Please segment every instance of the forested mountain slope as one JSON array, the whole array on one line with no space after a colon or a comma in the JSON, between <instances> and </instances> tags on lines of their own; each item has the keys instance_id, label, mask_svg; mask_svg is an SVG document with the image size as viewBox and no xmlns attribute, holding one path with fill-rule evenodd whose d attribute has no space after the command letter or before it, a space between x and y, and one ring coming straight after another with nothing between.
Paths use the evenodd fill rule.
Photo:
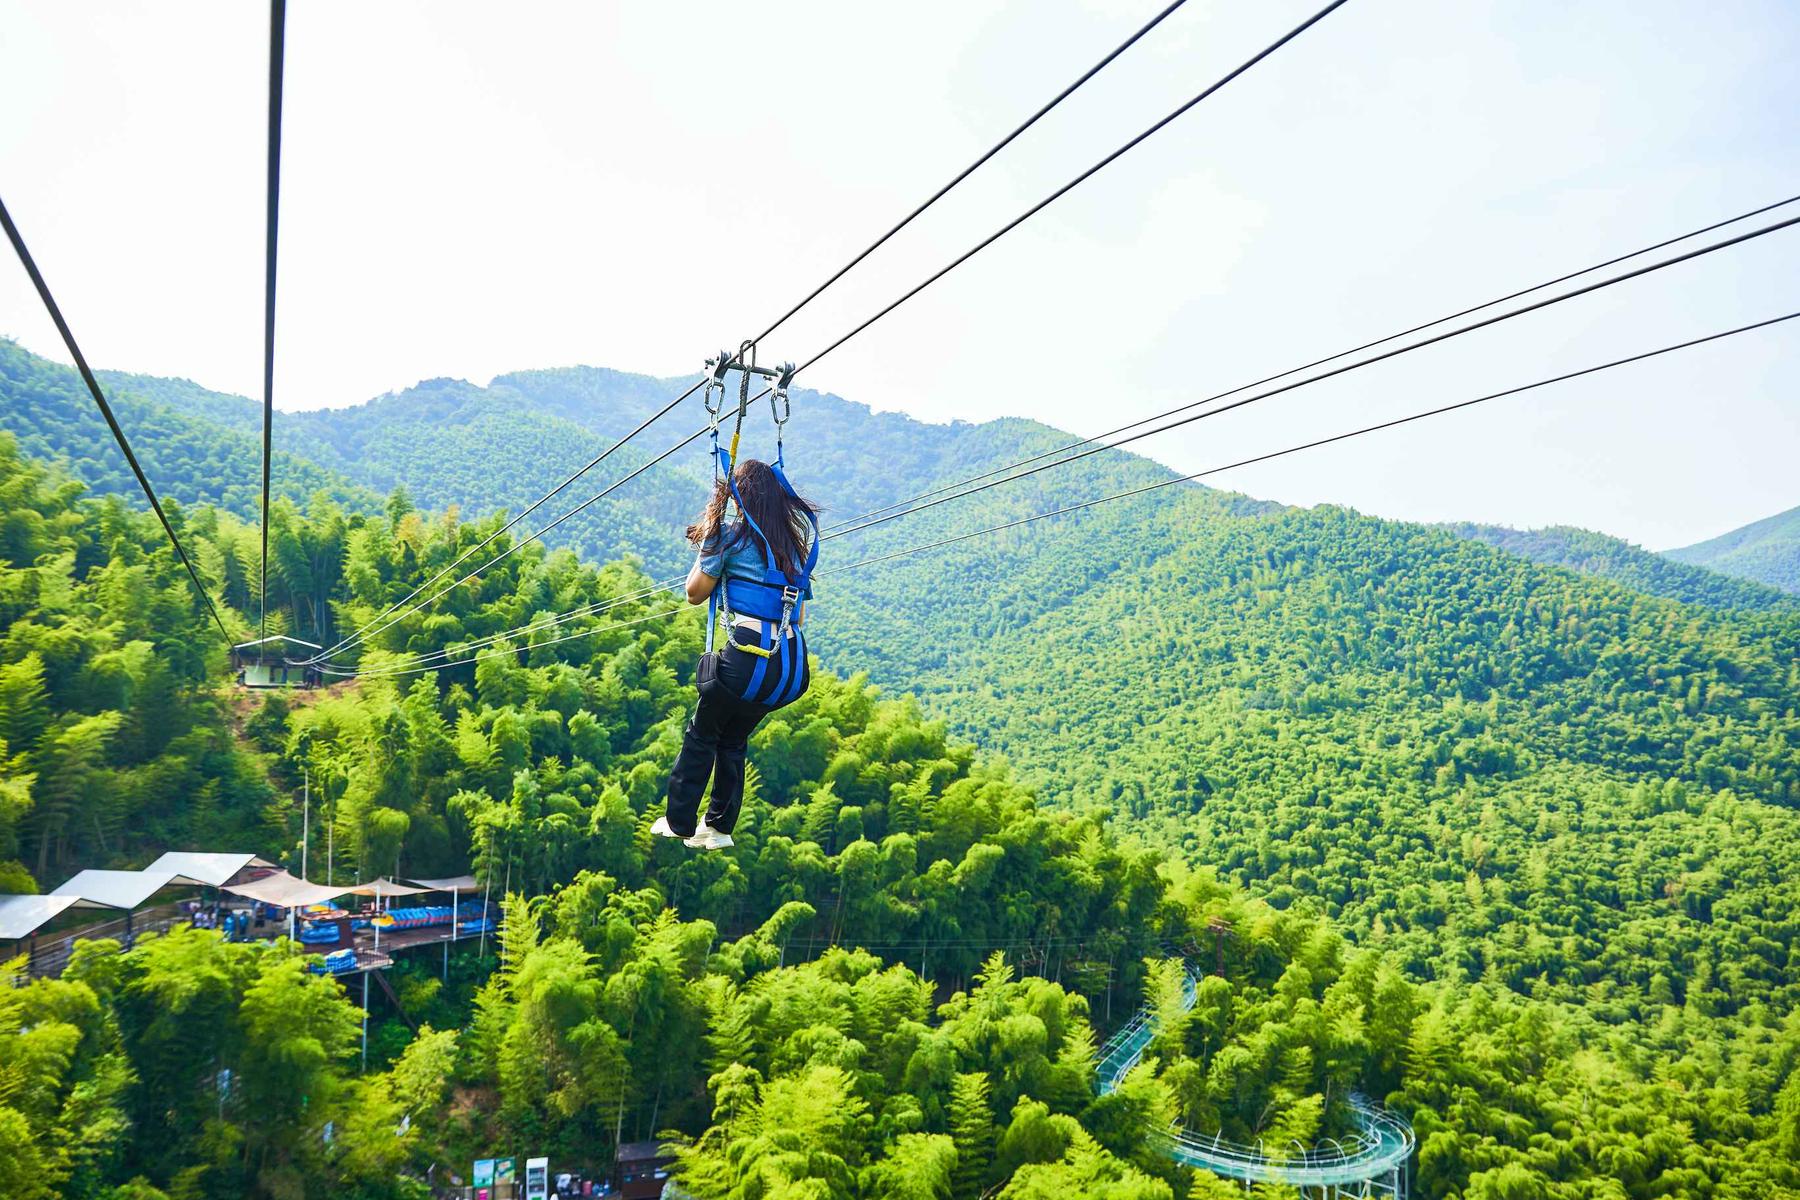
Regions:
<instances>
[{"instance_id":1,"label":"forested mountain slope","mask_svg":"<svg viewBox=\"0 0 1800 1200\"><path fill-rule=\"evenodd\" d=\"M1596 980L1632 995L1718 985L1722 970L1786 970L1799 928L1787 885L1762 857L1797 832L1800 620L1716 615L1524 561L1448 534L1329 510L1271 512L1248 523L1203 493L1136 514L1146 542L1174 548L1090 564L1105 579L1058 603L1056 585L1089 569L1070 540L1040 544L1032 564L1008 574L1005 545L966 543L932 568L941 580L992 579L986 606L945 582L927 596L918 565L900 619L946 630L926 644L963 646L912 675L927 705L1007 753L1058 802L1132 812L1147 835L1287 903L1307 896L1359 932L1394 948L1414 971L1499 979L1531 992L1593 1003ZM1709 923L1721 906L1756 927L1761 964L1746 964ZM843 600L871 630L896 617ZM959 628L986 618L990 637L961 639Z\"/></svg>"},{"instance_id":2,"label":"forested mountain slope","mask_svg":"<svg viewBox=\"0 0 1800 1200\"><path fill-rule=\"evenodd\" d=\"M353 508L372 509L370 494L402 488L427 508L520 509L649 416L689 383L595 368L567 368L503 374L485 388L450 379L432 380L351 408L276 414L277 487L301 502L322 486ZM801 391L794 433L798 474L843 519L1016 457L1016 451L1061 445L1068 437L1031 422L927 425L896 414L877 414L833 396ZM1660 556L1607 535L1569 527L1525 531L1468 523L1453 531L1538 561L1595 574L1651 594L1698 604L1753 609L1800 605L1778 587L1693 565L1734 549L1779 564L1793 513L1700 545ZM260 407L248 398L218 393L188 381L102 370L101 377L147 441L163 484L176 499L213 501L244 514L255 499L243 454L260 434ZM0 417L28 452L60 458L101 491L128 490L130 484L74 374L0 341L0 394L13 402ZM600 558L637 553L658 574L679 570L683 555L666 533L682 524L711 465L698 444L557 527L548 540ZM692 431L701 416L692 402L540 511L545 522ZM1014 487L1047 505L1093 489L1071 487L1046 488L1031 480ZM766 409L759 407L748 422L751 452L771 450ZM1158 478L1162 469L1143 463L1143 480Z\"/></svg>"},{"instance_id":3,"label":"forested mountain slope","mask_svg":"<svg viewBox=\"0 0 1800 1200\"><path fill-rule=\"evenodd\" d=\"M1599 576L1652 595L1713 607L1763 610L1780 607L1800 612L1800 598L1772 586L1646 550L1622 539L1566 525L1524 531L1502 526L1460 523L1445 526L1453 532L1548 565L1561 566Z\"/></svg>"},{"instance_id":4,"label":"forested mountain slope","mask_svg":"<svg viewBox=\"0 0 1800 1200\"><path fill-rule=\"evenodd\" d=\"M1800 506L1700 543L1666 552L1671 559L1758 581L1790 593L1800 593Z\"/></svg>"},{"instance_id":5,"label":"forested mountain slope","mask_svg":"<svg viewBox=\"0 0 1800 1200\"><path fill-rule=\"evenodd\" d=\"M1644 591L1541 565L1452 534L1326 508L1302 512L1188 485L861 568L858 561L1169 476L1163 467L1114 451L826 544L812 641L827 663L920 695L958 731L1005 755L1056 804L1132 813L1145 835L1279 898L1310 897L1361 935L1392 939L1416 972L1500 972L1518 987L1560 987L1531 947L1532 936L1669 924L1673 988L1720 964L1681 917L1722 902L1746 905L1762 939L1791 943L1793 930L1770 911L1759 838L1717 839L1719 822L1745 822L1768 834L1800 800L1800 616L1751 586L1598 547L1594 553ZM504 376L487 389L442 380L350 410L283 416L277 437L335 468L473 512L488 491L526 498L654 410L676 383L572 368ZM793 475L843 519L1067 438L1028 421L930 427L825 396L797 396L790 440ZM654 575L683 568L687 553L674 535L704 492L705 452L699 444L569 523L576 545L641 552ZM286 627L330 641L332 555L364 572L341 516L278 506L274 535ZM253 429L256 407L183 384L118 378L121 388ZM1560 863L1625 852L1636 862L1614 889L1566 897ZM425 615L376 639L384 649L437 648L457 639L459 623ZM1655 973L1596 943L1576 943L1583 969L1649 989ZM234 553L218 561L232 603L245 602L254 562ZM692 431L695 410L658 425L651 449ZM635 443L594 473L609 480L646 454ZM767 408L756 410L746 433L753 449L770 443ZM1537 556L1584 554L1582 539L1558 534ZM1446 922L1469 934L1449 953L1439 933ZM426 531L402 500L389 517ZM520 611L515 622L557 611L548 603ZM567 496L590 496L599 484L583 479Z\"/></svg>"},{"instance_id":6,"label":"forested mountain slope","mask_svg":"<svg viewBox=\"0 0 1800 1200\"><path fill-rule=\"evenodd\" d=\"M213 416L250 403L236 397L219 397L184 381L163 381L153 395L121 387L108 396L141 462L161 494L178 503L210 503L241 513L254 511L260 500L260 409L239 427L214 421ZM138 487L77 372L33 355L9 339L0 338L0 428L13 433L24 453L58 463L95 491L138 497ZM380 498L283 449L277 449L272 474L275 491L300 502L321 491L349 508L374 509ZM203 405L194 397L214 398Z\"/></svg>"},{"instance_id":7,"label":"forested mountain slope","mask_svg":"<svg viewBox=\"0 0 1800 1200\"><path fill-rule=\"evenodd\" d=\"M1209 730L1287 782L1269 815L1289 832L1223 862L1270 899L1149 851L1057 788L1036 799L1005 767L864 680L818 672L807 698L764 724L751 747L758 774L732 851L697 856L648 832L692 693L699 621L649 599L577 625L588 637L505 650L437 674L375 678L406 657L633 588L644 575L530 547L377 642L364 680L322 693L252 700L239 738L227 718L220 651L152 522L20 459L1 434L0 841L51 831L59 866L140 863L169 844L248 846L295 865L299 773L311 770L314 864L329 845L337 873L437 875L466 867L516 893L498 952L440 979L435 956L395 980L421 1031L381 1021L368 1074L356 1073L357 1008L281 948L227 944L205 930L81 949L63 980L0 988L9 1087L0 1092L0 1179L24 1198L417 1197L427 1168L525 1144L564 1160L604 1164L616 1142L676 1131L682 1176L699 1195L821 1198L1221 1200L1240 1191L1172 1166L1150 1135L1172 1120L1278 1146L1342 1133L1350 1088L1386 1098L1420 1133L1414 1185L1429 1197L1764 1198L1800 1187L1800 1022L1793 1016L1797 813L1696 783L1622 785L1599 765L1542 806L1536 861L1518 850L1519 806L1481 791L1553 742L1509 745L1513 652L1543 666L1564 716L1597 702L1530 630L1537 607L1584 653L1667 661L1695 637L1696 712L1666 716L1703 745L1692 768L1676 746L1646 747L1644 773L1754 775L1786 726L1762 697L1752 650L1781 642L1784 625L1737 626L1524 562L1446 535L1326 513L1261 512L1200 491L1143 519L1261 547L1261 565L1220 596L1208 565L1186 564L1186 580L1246 636L1200 655L1209 675L1265 666L1272 698ZM279 610L304 613L321 595L356 625L498 528L390 501L381 514L284 510L282 530L313 566L272 580ZM1459 726L1310 746L1293 727L1296 672L1327 651L1346 663L1308 702L1420 712L1393 680L1426 684ZM185 531L243 627L255 529L210 509L188 515ZM1143 999L1162 1015L1148 1062L1107 1098L1092 1092L1095 1039ZM1451 637L1418 663L1401 652L1418 629L1460 631L1458 586L1510 605L1521 632L1486 651ZM1354 652L1316 637L1342 559L1387 567L1353 598L1374 622ZM1141 670L1140 641L1184 630L1171 622L1062 642L1066 664ZM1169 948L1210 958L1213 920L1233 931L1187 1017ZM1377 904L1390 864L1356 857L1354 833L1379 849L1405 845L1408 874ZM1669 638L1628 652L1580 635L1587 626ZM1078 568L1047 616L1086 617ZM1287 648L1258 633L1285 606L1302 610ZM1304 562L1324 581L1318 594L1282 594ZM1733 739L1740 709L1761 712L1755 745ZM1340 801L1330 781L1366 769L1368 788ZM1117 569L1154 577L1169 561L1128 557ZM1068 717L1097 731L1088 758L1111 752L1093 712ZM1312 909L1342 904L1353 942ZM1618 664L1600 673L1600 700L1622 695ZM1661 619L1640 628L1603 598ZM1442 591L1429 621L1401 616ZM1138 812L1167 817L1152 786Z\"/></svg>"}]
</instances>

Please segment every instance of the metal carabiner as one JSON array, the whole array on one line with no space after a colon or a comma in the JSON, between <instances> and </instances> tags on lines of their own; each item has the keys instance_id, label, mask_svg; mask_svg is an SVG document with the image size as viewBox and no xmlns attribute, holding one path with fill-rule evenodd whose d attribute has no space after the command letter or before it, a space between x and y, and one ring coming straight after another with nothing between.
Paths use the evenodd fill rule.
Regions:
<instances>
[{"instance_id":1,"label":"metal carabiner","mask_svg":"<svg viewBox=\"0 0 1800 1200\"><path fill-rule=\"evenodd\" d=\"M708 417L710 429L716 432L719 425L719 418L723 405L724 387L722 381L723 370L717 365L726 361L725 354L722 350L717 358L709 358L705 360L705 374L703 380L703 408ZM717 401L713 400L715 391L717 392Z\"/></svg>"},{"instance_id":2,"label":"metal carabiner","mask_svg":"<svg viewBox=\"0 0 1800 1200\"><path fill-rule=\"evenodd\" d=\"M791 416L791 403L789 393L790 384L796 369L792 362L786 362L777 369L777 374L771 386L770 399L771 414L778 432Z\"/></svg>"}]
</instances>

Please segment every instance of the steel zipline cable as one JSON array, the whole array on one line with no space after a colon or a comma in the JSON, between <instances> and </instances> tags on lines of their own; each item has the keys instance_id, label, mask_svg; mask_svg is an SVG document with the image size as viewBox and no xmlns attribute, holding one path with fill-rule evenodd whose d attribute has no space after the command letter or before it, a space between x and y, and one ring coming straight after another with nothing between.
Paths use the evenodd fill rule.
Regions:
<instances>
[{"instance_id":1,"label":"steel zipline cable","mask_svg":"<svg viewBox=\"0 0 1800 1200\"><path fill-rule=\"evenodd\" d=\"M861 332L894 311L908 300L915 296L990 245L1059 198L1139 144L1205 99L1288 43L1347 1L1348 0L1334 0L1305 21L1240 65L1178 108L1096 163L1061 187L972 247L905 293L897 299L845 334L806 361L796 372L812 365ZM1168 430L1201 418L1203 416L1225 411L1286 391L1339 374L1417 349L1468 332L1544 307L1619 282L1701 255L1773 231L1793 223L1789 221L1760 230L1679 256L1632 272L1603 281L1505 313L1494 316L1458 329L1439 334L1427 339L1388 351L1382 354L1339 367L1327 372L1254 396L1245 398L1207 413L1189 417L1134 435L1130 438L1122 439L1118 444L1123 444L1151 434ZM833 531L829 536L840 536L846 533L856 532L871 525L894 519L900 516L955 499L998 484L1011 481L1063 463L1077 461L1093 453L1097 453L1099 449L1112 448L1108 445L1088 450L1076 455L1001 479L992 481L977 487L971 487L954 495L936 497L928 504L921 504L898 513L890 513L877 519L868 520L848 528L840 528ZM1169 413L1151 417L1123 428L1134 428L1177 412L1181 412L1208 403L1225 395L1230 395L1234 392L1222 393L1220 397L1214 397L1188 405L1184 405ZM667 452L665 456L698 437L704 431L704 427ZM1590 272L1608 264L1604 263L1575 272L1561 278L1571 278L1578 275ZM532 536L532 540L546 532L568 516L573 515L574 510ZM1280 378L1309 368L1301 367L1269 378ZM1372 344L1380 344L1406 335L1406 333L1399 333ZM1320 362L1327 362L1357 351L1345 351ZM1026 462L1036 462L1049 455L1054 455L1058 451L1052 451L1047 455L1041 455ZM1527 292L1551 285L1559 280L1553 280L1548 283L1526 290ZM1444 320L1454 319L1454 316L1440 319L1436 322L1431 322L1421 328L1427 328ZM396 617L380 628L385 628L406 615L402 613L401 617ZM476 568L464 581L483 570L486 566ZM1476 306L1477 310L1503 301L1492 301L1485 305ZM439 596L425 603L430 604L446 593L440 592ZM505 555L504 553L486 565L491 565ZM1635 253L1639 254L1647 252L1655 246ZM743 406L740 404L740 417ZM1259 386L1252 384L1245 387ZM1696 234L1683 235L1690 237ZM1626 259L1633 256L1627 254ZM1727 225L1732 222L1722 222ZM1242 388L1233 391L1246 390ZM762 399L760 394L756 399ZM1000 468L1004 471L1010 468ZM950 485L954 488L960 485ZM1745 219L1740 217L1733 220ZM1780 207L1778 205L1768 207ZM976 478L988 478L985 476Z\"/></svg>"},{"instance_id":2,"label":"steel zipline cable","mask_svg":"<svg viewBox=\"0 0 1800 1200\"><path fill-rule=\"evenodd\" d=\"M519 540L426 599L401 612L395 613L384 622L365 628L345 641L349 645L355 645L383 631L415 612L430 606L464 584L474 579L487 569L541 538L558 526L700 438L709 429L704 426L680 440L539 529ZM308 661L310 666L324 662L330 654L342 652L345 647L341 645ZM440 579L454 568L453 564L434 578ZM486 540L491 541L498 533Z\"/></svg>"},{"instance_id":3,"label":"steel zipline cable","mask_svg":"<svg viewBox=\"0 0 1800 1200\"><path fill-rule=\"evenodd\" d=\"M1572 371L1524 385L1441 406L1195 472L958 535L870 557L819 574L834 574L855 570L1043 520L1142 495L1168 487L1194 482L1206 477L1390 429L1556 384L1784 323L1800 317L1800 310L1790 313Z\"/></svg>"},{"instance_id":4,"label":"steel zipline cable","mask_svg":"<svg viewBox=\"0 0 1800 1200\"><path fill-rule=\"evenodd\" d=\"M1085 182L1269 57L1349 1L1333 0L1157 121L995 230L800 364L789 377L797 376L878 322ZM751 400L752 404L770 393L767 388Z\"/></svg>"},{"instance_id":5,"label":"steel zipline cable","mask_svg":"<svg viewBox=\"0 0 1800 1200\"><path fill-rule=\"evenodd\" d=\"M1332 0L1328 4L1144 130L996 230L802 363L795 372L804 371L885 317L1083 183L1272 55L1349 1Z\"/></svg>"},{"instance_id":6,"label":"steel zipline cable","mask_svg":"<svg viewBox=\"0 0 1800 1200\"><path fill-rule=\"evenodd\" d=\"M822 575L838 575L1053 518L1195 481L1214 475L1365 436L1621 367L1778 325L1800 318L1800 310L1783 315L1706 335L1552 376L1544 379L1353 429L1247 458L945 538L917 544L818 572ZM692 610L684 604L644 615L625 621L596 626L517 648L508 646L462 659L430 665L394 667L367 673L361 677L375 679L413 675L549 646L640 624Z\"/></svg>"},{"instance_id":7,"label":"steel zipline cable","mask_svg":"<svg viewBox=\"0 0 1800 1200\"><path fill-rule=\"evenodd\" d=\"M593 602L568 611L537 619L531 624L513 627L452 644L439 650L424 652L409 656L414 663L456 659L470 651L563 625L584 617L602 614L631 603L668 593L683 581L680 576L642 586L632 591ZM321 668L329 674L346 677L360 674L358 670L333 664L323 664Z\"/></svg>"},{"instance_id":8,"label":"steel zipline cable","mask_svg":"<svg viewBox=\"0 0 1800 1200\"><path fill-rule=\"evenodd\" d=\"M89 365L4 203L0 200L0 223L76 365L81 376L158 520L225 642L230 646L232 639L214 602L182 544Z\"/></svg>"},{"instance_id":9,"label":"steel zipline cable","mask_svg":"<svg viewBox=\"0 0 1800 1200\"><path fill-rule=\"evenodd\" d=\"M1084 437L964 479L938 487L834 523L825 530L829 534L860 525L885 514L1055 456L1076 450L1154 422L1364 351L1580 277L1796 203L1800 196L1794 196L1748 211L1495 298L1221 392L1128 423L1104 432Z\"/></svg>"},{"instance_id":10,"label":"steel zipline cable","mask_svg":"<svg viewBox=\"0 0 1800 1200\"><path fill-rule=\"evenodd\" d=\"M515 655L521 651L529 651L673 616L685 610L693 611L683 604L665 610L649 613L630 619L584 629L563 636L530 643L521 647L505 646L464 658L417 666L398 665L369 671L348 670L328 665L319 667L323 673L340 677L373 680L420 674L472 663L506 655Z\"/></svg>"},{"instance_id":11,"label":"steel zipline cable","mask_svg":"<svg viewBox=\"0 0 1800 1200\"><path fill-rule=\"evenodd\" d=\"M1185 417L1115 442L1099 445L1082 453L1042 464L1043 454L1012 465L1030 468L1002 478L990 479L993 475L1013 468L1004 467L975 478L987 482L907 508L865 521L852 527L838 527L824 534L822 540L830 540L896 519L1006 483L1087 458L1103 450L1112 448L1290 391L1511 319L1737 245L1800 223L1800 216L1713 243L1519 307L1336 368L1332 370L1243 398L1232 403ZM1696 231L1681 238L1669 239L1583 270L1569 273L1513 294L1523 295L1643 254L1792 202L1784 201ZM526 627L488 636L481 644L490 644L512 635L536 632L553 625L606 611L615 603L637 598L636 594L596 603L562 616L548 618ZM1204 400L1182 405L1133 423L1131 428L1190 410L1246 389L1238 388ZM1430 328L1465 314L1455 313L1414 328ZM1408 330L1378 340L1370 345L1381 345L1413 332ZM1279 379L1308 368L1300 367L1268 378ZM1490 307L1512 297L1508 296L1464 312ZM677 579L654 586L659 589L673 586L681 581ZM1322 361L1333 361L1345 355L1339 354ZM688 442L698 436L702 429L689 437ZM1095 439L1085 439L1082 444L1092 443Z\"/></svg>"},{"instance_id":12,"label":"steel zipline cable","mask_svg":"<svg viewBox=\"0 0 1800 1200\"><path fill-rule=\"evenodd\" d=\"M1010 475L986 481L847 528L835 529L827 538L843 536L1049 470L1158 434L1227 412L1518 317L1625 282L1800 224L1800 217L1793 217L1551 296L1345 364L1199 412L1194 412L1112 442L1097 444L1065 458L1028 467ZM1216 396L1159 414L1168 417L1220 398Z\"/></svg>"},{"instance_id":13,"label":"steel zipline cable","mask_svg":"<svg viewBox=\"0 0 1800 1200\"><path fill-rule=\"evenodd\" d=\"M1187 0L1174 0L1142 26L912 210L905 217L825 279L766 328L751 343L762 341L954 189L1181 7ZM386 607L364 626L308 660L315 665L348 650L394 622L371 628L390 614L409 605L466 560L517 526L520 522L694 394L703 385L698 381L493 533L406 596ZM500 560L496 558L476 570L476 574ZM413 607L422 609L434 601L429 599Z\"/></svg>"},{"instance_id":14,"label":"steel zipline cable","mask_svg":"<svg viewBox=\"0 0 1800 1200\"><path fill-rule=\"evenodd\" d=\"M266 200L264 354L261 483L261 544L258 597L259 617L259 660L264 651L267 637L267 585L272 443L272 427L277 281L282 112L285 47L286 0L271 0L268 107Z\"/></svg>"},{"instance_id":15,"label":"steel zipline cable","mask_svg":"<svg viewBox=\"0 0 1800 1200\"><path fill-rule=\"evenodd\" d=\"M934 273L810 358L795 373L812 365L855 336L894 311L906 302L994 243L1094 175L1267 58L1349 0L1332 0L1326 6L1220 78L1196 95L1112 152L1092 165ZM916 216L988 159L1062 99L1103 67L1173 10L1172 5L1095 67L1032 118L942 189L905 220L832 277L833 281L847 271ZM461 580L426 600L412 605L408 612L421 610L435 602L456 586L500 561L522 545L535 540L548 530L600 498L595 496L520 542L476 568ZM332 655L340 653L406 617L407 612L402 612L381 624L360 630L354 635L309 660L313 664L322 663ZM699 437L707 429L703 428L663 454L657 461ZM746 405L768 394L766 389L752 400L739 404L740 417ZM404 605L413 602L422 587L400 603ZM791 315L813 297L809 296L786 315ZM701 386L698 382L684 394L683 399ZM600 494L605 494L618 485L614 484ZM784 315L771 330L787 319ZM814 296L832 281L815 291Z\"/></svg>"},{"instance_id":16,"label":"steel zipline cable","mask_svg":"<svg viewBox=\"0 0 1800 1200\"><path fill-rule=\"evenodd\" d=\"M752 341L761 342L917 218L1044 117L1182 6L1187 0L1174 0L1004 137L984 152L898 222L779 317Z\"/></svg>"},{"instance_id":17,"label":"steel zipline cable","mask_svg":"<svg viewBox=\"0 0 1800 1200\"><path fill-rule=\"evenodd\" d=\"M428 605L456 586L496 563L517 549L605 495L604 491L577 508L565 513L554 522L480 566L455 584L390 621L379 624L383 618L412 603L423 592L454 572L458 566L502 536L628 443L699 390L701 383L695 383L537 500L499 528L468 549L402 599L390 604L362 627L312 658L308 663L318 663L354 647L414 611ZM699 434L694 434L653 461L658 461L693 441ZM639 473L635 471L621 484Z\"/></svg>"},{"instance_id":18,"label":"steel zipline cable","mask_svg":"<svg viewBox=\"0 0 1800 1200\"><path fill-rule=\"evenodd\" d=\"M1101 159L995 230L800 364L789 377L797 376L884 318L1120 158L1269 57L1349 1L1333 0L1328 4ZM767 388L751 400L752 404L770 393Z\"/></svg>"}]
</instances>

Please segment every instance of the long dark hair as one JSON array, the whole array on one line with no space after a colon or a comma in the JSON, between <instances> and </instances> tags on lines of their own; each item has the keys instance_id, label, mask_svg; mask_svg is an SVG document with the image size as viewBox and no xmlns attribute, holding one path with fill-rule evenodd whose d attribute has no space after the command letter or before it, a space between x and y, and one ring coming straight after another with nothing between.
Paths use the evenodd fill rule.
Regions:
<instances>
[{"instance_id":1,"label":"long dark hair","mask_svg":"<svg viewBox=\"0 0 1800 1200\"><path fill-rule=\"evenodd\" d=\"M746 459L739 462L731 475L744 509L767 538L775 567L791 577L798 575L806 555L806 543L813 529L807 515L817 516L820 507L806 499L789 495L781 486L770 466L760 460ZM716 482L712 496L700 515L686 530L687 539L697 547L716 545L722 553L746 541L757 544L748 524L740 518L720 533L731 491L724 478Z\"/></svg>"}]
</instances>

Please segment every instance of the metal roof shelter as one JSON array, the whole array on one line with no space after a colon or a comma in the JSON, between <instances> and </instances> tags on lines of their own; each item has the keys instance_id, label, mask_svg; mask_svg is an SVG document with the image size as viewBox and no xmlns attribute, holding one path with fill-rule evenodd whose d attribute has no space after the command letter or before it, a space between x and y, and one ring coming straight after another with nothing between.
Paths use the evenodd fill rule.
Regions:
<instances>
[{"instance_id":1,"label":"metal roof shelter","mask_svg":"<svg viewBox=\"0 0 1800 1200\"><path fill-rule=\"evenodd\" d=\"M172 885L204 886L202 882L173 872L102 870L89 869L81 872L51 892L51 896L74 897L74 906L129 910L140 907L157 891Z\"/></svg>"},{"instance_id":2,"label":"metal roof shelter","mask_svg":"<svg viewBox=\"0 0 1800 1200\"><path fill-rule=\"evenodd\" d=\"M0 940L20 940L28 937L64 911L77 903L77 897L64 895L0 895Z\"/></svg>"},{"instance_id":3,"label":"metal roof shelter","mask_svg":"<svg viewBox=\"0 0 1800 1200\"><path fill-rule=\"evenodd\" d=\"M270 867L274 865L252 854L244 853L167 852L144 869L149 872L165 872L191 879L208 886L221 887L248 867Z\"/></svg>"}]
</instances>

